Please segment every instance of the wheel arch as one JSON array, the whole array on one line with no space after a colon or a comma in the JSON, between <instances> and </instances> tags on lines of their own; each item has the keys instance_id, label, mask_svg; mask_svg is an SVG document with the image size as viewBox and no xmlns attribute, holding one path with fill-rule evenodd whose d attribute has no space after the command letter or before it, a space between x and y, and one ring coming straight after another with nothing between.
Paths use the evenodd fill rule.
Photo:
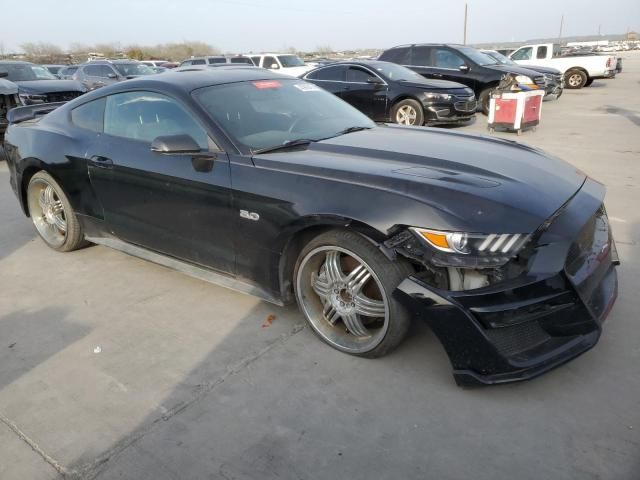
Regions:
<instances>
[{"instance_id":1,"label":"wheel arch","mask_svg":"<svg viewBox=\"0 0 640 480\"><path fill-rule=\"evenodd\" d=\"M53 172L48 168L47 164L36 158L21 159L21 170L19 184L18 186L20 195L19 196L19 200L23 211L26 216L30 217L27 199L27 191L30 180L38 171L44 171L50 175L60 184L59 180Z\"/></svg>"},{"instance_id":2,"label":"wheel arch","mask_svg":"<svg viewBox=\"0 0 640 480\"><path fill-rule=\"evenodd\" d=\"M382 243L388 236L363 222L347 217L331 215L314 215L301 218L293 225L284 231L277 243L280 253L278 263L278 284L281 297L286 304L294 301L292 278L296 262L300 253L306 244L317 236L327 231L335 229L345 229L356 232L373 244L384 251Z\"/></svg>"}]
</instances>

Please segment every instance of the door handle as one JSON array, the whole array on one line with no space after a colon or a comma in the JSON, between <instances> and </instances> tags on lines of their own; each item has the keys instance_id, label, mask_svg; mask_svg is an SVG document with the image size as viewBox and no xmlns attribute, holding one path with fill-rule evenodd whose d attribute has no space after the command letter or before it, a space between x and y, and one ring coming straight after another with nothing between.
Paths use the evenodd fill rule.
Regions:
<instances>
[{"instance_id":1,"label":"door handle","mask_svg":"<svg viewBox=\"0 0 640 480\"><path fill-rule=\"evenodd\" d=\"M433 77L440 78L444 77L443 76L443 74L439 73L433 73Z\"/></svg>"},{"instance_id":2,"label":"door handle","mask_svg":"<svg viewBox=\"0 0 640 480\"><path fill-rule=\"evenodd\" d=\"M90 163L94 166L98 168L102 168L109 169L113 168L113 161L109 158L102 156L92 156L90 160Z\"/></svg>"}]
</instances>

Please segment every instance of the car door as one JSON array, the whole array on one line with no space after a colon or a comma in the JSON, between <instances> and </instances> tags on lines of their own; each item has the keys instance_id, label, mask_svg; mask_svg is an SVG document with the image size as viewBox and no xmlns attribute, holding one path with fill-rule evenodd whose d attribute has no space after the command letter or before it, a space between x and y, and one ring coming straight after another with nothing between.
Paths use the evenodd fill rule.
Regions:
<instances>
[{"instance_id":1,"label":"car door","mask_svg":"<svg viewBox=\"0 0 640 480\"><path fill-rule=\"evenodd\" d=\"M522 47L511 54L510 58L517 63L523 65L528 65L534 63L533 61L534 51L533 47Z\"/></svg>"},{"instance_id":2,"label":"car door","mask_svg":"<svg viewBox=\"0 0 640 480\"><path fill-rule=\"evenodd\" d=\"M231 232L233 228L230 206L230 179L228 158L216 146L192 112L175 99L156 92L135 91L115 94L105 97L104 128L87 152L90 180L104 211L104 220L110 233L124 241L227 273L234 273L235 257ZM189 155L162 154L151 151L151 143L158 136L189 134L200 146L203 152L215 152L215 158L208 161Z\"/></svg>"},{"instance_id":3,"label":"car door","mask_svg":"<svg viewBox=\"0 0 640 480\"><path fill-rule=\"evenodd\" d=\"M346 79L346 65L331 65L333 66L322 67L311 72L304 77L305 80L309 81L341 98L347 86Z\"/></svg>"},{"instance_id":4,"label":"car door","mask_svg":"<svg viewBox=\"0 0 640 480\"><path fill-rule=\"evenodd\" d=\"M352 65L347 67L346 74L346 86L342 93L342 98L356 108L372 119L377 120L384 120L386 110L387 90L387 84L378 76L368 69L361 66Z\"/></svg>"}]
</instances>

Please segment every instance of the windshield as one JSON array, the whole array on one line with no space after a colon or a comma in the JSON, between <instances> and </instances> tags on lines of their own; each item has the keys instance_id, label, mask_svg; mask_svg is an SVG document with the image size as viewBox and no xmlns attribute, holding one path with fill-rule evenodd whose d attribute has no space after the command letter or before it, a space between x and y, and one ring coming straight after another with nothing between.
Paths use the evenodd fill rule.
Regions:
<instances>
[{"instance_id":1,"label":"windshield","mask_svg":"<svg viewBox=\"0 0 640 480\"><path fill-rule=\"evenodd\" d=\"M382 62L378 63L372 63L371 65L375 71L391 80L424 81L424 77L418 73L408 68L393 63Z\"/></svg>"},{"instance_id":2,"label":"windshield","mask_svg":"<svg viewBox=\"0 0 640 480\"><path fill-rule=\"evenodd\" d=\"M31 64L0 64L0 71L7 71L8 75L5 79L12 81L23 81L46 80L57 80L57 77L44 67Z\"/></svg>"},{"instance_id":3,"label":"windshield","mask_svg":"<svg viewBox=\"0 0 640 480\"><path fill-rule=\"evenodd\" d=\"M283 68L300 66L304 66L305 64L298 56L294 55L279 55L278 58L283 67Z\"/></svg>"},{"instance_id":4,"label":"windshield","mask_svg":"<svg viewBox=\"0 0 640 480\"><path fill-rule=\"evenodd\" d=\"M372 128L375 124L367 117L334 95L312 84L298 80L277 79L279 80L259 80L206 87L196 90L193 95L209 114L237 145L253 150L274 147L294 140L303 139L315 141L332 137L351 127Z\"/></svg>"},{"instance_id":5,"label":"windshield","mask_svg":"<svg viewBox=\"0 0 640 480\"><path fill-rule=\"evenodd\" d=\"M155 72L148 66L144 64L140 63L118 63L113 65L116 67L120 74L126 77L131 76L150 75Z\"/></svg>"},{"instance_id":6,"label":"windshield","mask_svg":"<svg viewBox=\"0 0 640 480\"><path fill-rule=\"evenodd\" d=\"M483 53L471 47L459 47L458 50L469 58L475 63L479 65L494 65L499 63L498 61L490 56Z\"/></svg>"},{"instance_id":7,"label":"windshield","mask_svg":"<svg viewBox=\"0 0 640 480\"><path fill-rule=\"evenodd\" d=\"M498 52L494 51L488 51L486 52L482 52L486 54L485 55L489 56L494 59L499 63L503 65L517 65L514 61Z\"/></svg>"}]
</instances>

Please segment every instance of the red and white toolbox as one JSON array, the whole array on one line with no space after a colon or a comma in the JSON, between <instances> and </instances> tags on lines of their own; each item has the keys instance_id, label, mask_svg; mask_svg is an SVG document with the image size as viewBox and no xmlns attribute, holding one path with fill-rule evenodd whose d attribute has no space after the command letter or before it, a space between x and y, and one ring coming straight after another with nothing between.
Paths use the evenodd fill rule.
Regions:
<instances>
[{"instance_id":1,"label":"red and white toolbox","mask_svg":"<svg viewBox=\"0 0 640 480\"><path fill-rule=\"evenodd\" d=\"M491 133L496 129L501 129L509 131L515 131L519 136L523 130L536 127L540 122L542 102L545 92L544 90L529 90L531 91L506 92L495 92L491 95L488 119L488 128Z\"/></svg>"}]
</instances>

